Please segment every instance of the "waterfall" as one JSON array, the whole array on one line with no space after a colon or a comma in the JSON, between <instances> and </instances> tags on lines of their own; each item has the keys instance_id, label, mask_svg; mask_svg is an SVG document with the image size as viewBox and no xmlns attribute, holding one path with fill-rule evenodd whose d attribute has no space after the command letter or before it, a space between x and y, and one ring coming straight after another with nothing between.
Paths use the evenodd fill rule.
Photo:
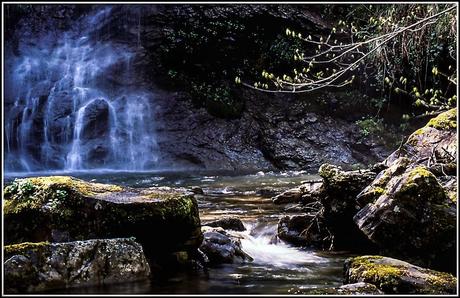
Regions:
<instances>
[{"instance_id":1,"label":"waterfall","mask_svg":"<svg viewBox=\"0 0 460 298\"><path fill-rule=\"evenodd\" d=\"M71 171L103 169L104 170L148 170L155 167L158 147L155 138L155 94L131 83L136 79L136 70L132 63L136 56L136 50L139 46L140 18L136 15L137 35L133 45L102 38L111 17L111 7L106 7L76 21L75 28L55 37L50 34L36 37L22 43L19 55L11 55L11 69L5 73L11 83L11 96L5 100L14 103L6 114L5 129L6 171L22 172L56 170Z\"/></svg>"}]
</instances>

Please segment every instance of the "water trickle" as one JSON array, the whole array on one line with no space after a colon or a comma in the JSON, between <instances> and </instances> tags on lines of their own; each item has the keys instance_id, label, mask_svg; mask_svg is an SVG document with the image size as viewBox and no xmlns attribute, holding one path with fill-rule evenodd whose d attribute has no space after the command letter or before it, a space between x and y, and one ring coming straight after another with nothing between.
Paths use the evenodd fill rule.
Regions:
<instances>
[{"instance_id":1,"label":"water trickle","mask_svg":"<svg viewBox=\"0 0 460 298\"><path fill-rule=\"evenodd\" d=\"M153 116L154 94L132 84L136 77L135 69L132 65L139 44L133 46L123 43L105 42L101 38L108 26L112 7L106 7L91 15L84 17L77 22L74 29L56 37L45 36L35 37L34 42L21 44L21 55L12 57L12 70L8 72L14 85L11 112L5 123L7 161L6 169L12 171L74 170L97 169L132 170L146 170L154 168L157 160L157 147L154 130L155 122ZM140 20L136 29L140 30Z\"/></svg>"},{"instance_id":2,"label":"water trickle","mask_svg":"<svg viewBox=\"0 0 460 298\"><path fill-rule=\"evenodd\" d=\"M278 268L284 268L288 269L305 265L305 270L309 270L308 265L313 263L317 264L318 263L326 262L326 259L317 255L296 249L276 239L276 234L277 226L275 222L270 224L264 223L253 222L245 224L247 231L237 233L242 237L241 241L243 250L254 258L254 263L257 264L265 265L269 264Z\"/></svg>"}]
</instances>

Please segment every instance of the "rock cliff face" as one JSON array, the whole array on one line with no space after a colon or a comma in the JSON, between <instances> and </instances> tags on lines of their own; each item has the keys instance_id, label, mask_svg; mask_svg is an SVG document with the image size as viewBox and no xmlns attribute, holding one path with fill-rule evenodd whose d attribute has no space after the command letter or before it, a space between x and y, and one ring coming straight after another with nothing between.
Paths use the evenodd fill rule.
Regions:
<instances>
[{"instance_id":1,"label":"rock cliff face","mask_svg":"<svg viewBox=\"0 0 460 298\"><path fill-rule=\"evenodd\" d=\"M321 163L332 161L348 166L358 163L368 164L382 159L387 150L383 142L361 138L359 129L342 109L343 104L359 99L359 95L313 94L306 96L267 95L238 88L230 83L239 67L248 68L271 61L268 52L278 55L288 50L268 47L275 41L283 42L283 28L288 27L321 33L329 24L317 16L315 6L261 5L216 5L70 6L55 7L40 6L22 11L9 21L6 51L6 82L5 105L7 118L5 126L7 163L6 170L27 171L50 169L88 169L105 167L123 169L148 169L156 167L188 167L214 169L317 169ZM228 118L224 112L237 107L239 115ZM67 73L61 69L63 65L71 69ZM323 104L324 98L336 105ZM188 48L190 41L197 47ZM240 48L247 43L250 48ZM129 156L136 156L137 163Z\"/></svg>"}]
</instances>

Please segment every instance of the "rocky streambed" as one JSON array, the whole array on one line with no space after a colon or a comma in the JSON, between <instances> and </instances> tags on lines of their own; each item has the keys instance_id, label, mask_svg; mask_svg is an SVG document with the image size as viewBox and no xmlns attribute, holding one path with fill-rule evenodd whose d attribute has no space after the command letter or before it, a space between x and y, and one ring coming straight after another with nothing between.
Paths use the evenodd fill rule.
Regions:
<instances>
[{"instance_id":1,"label":"rocky streambed","mask_svg":"<svg viewBox=\"0 0 460 298\"><path fill-rule=\"evenodd\" d=\"M31 177L7 181L4 191L5 254L4 265L6 293L181 293L354 294L358 293L377 294L456 294L457 280L454 275L456 260L456 154L457 150L456 109L434 118L424 127L412 134L402 146L381 163L366 169L346 171L334 165L324 164L317 175L310 175L305 172L266 172L239 174L224 172L166 173L73 173L81 179L65 176Z\"/></svg>"}]
</instances>

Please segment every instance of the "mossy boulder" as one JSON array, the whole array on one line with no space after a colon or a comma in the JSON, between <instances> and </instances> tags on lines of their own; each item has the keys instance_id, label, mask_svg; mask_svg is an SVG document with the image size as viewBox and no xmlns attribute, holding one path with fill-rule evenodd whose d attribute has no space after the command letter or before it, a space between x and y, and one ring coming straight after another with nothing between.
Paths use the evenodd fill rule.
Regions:
<instances>
[{"instance_id":1,"label":"mossy boulder","mask_svg":"<svg viewBox=\"0 0 460 298\"><path fill-rule=\"evenodd\" d=\"M457 139L456 128L456 109L451 109L430 120L426 125L410 135L405 143L382 163L384 167L374 180L361 192L357 196L357 202L362 209L354 216L354 221L362 232L372 241L380 246L381 251L388 255L407 259L419 265L451 272L455 271L455 261L456 207L457 180L456 173Z\"/></svg>"},{"instance_id":2,"label":"mossy boulder","mask_svg":"<svg viewBox=\"0 0 460 298\"><path fill-rule=\"evenodd\" d=\"M323 207L323 212L324 222L328 229L334 236L334 245L336 249L354 249L357 247L368 247L370 244L366 237L357 228L353 221L353 217L360 208L356 200L356 196L376 177L377 173L371 170L366 169L362 170L345 171L340 167L329 164L323 164L319 170L319 175L324 179L320 191L319 199Z\"/></svg>"},{"instance_id":3,"label":"mossy boulder","mask_svg":"<svg viewBox=\"0 0 460 298\"><path fill-rule=\"evenodd\" d=\"M390 179L395 176L404 173L410 163L409 159L405 157L401 157L396 160L391 166L382 170L369 185L364 188L356 197L358 204L362 207L369 203L373 202L379 197L385 193L385 188Z\"/></svg>"},{"instance_id":4,"label":"mossy boulder","mask_svg":"<svg viewBox=\"0 0 460 298\"><path fill-rule=\"evenodd\" d=\"M458 109L454 108L437 116L429 121L425 126L419 129L410 135L405 143L397 150L390 155L383 163L390 167L399 157L405 157L409 159L411 164L424 165L429 168L436 165L444 164L444 174L451 174L455 175L456 171L456 158L458 138L457 133L457 125L456 118Z\"/></svg>"},{"instance_id":5,"label":"mossy boulder","mask_svg":"<svg viewBox=\"0 0 460 298\"><path fill-rule=\"evenodd\" d=\"M450 271L454 270L455 250L456 220L456 204L449 198L436 177L424 166L409 167L405 170L401 163L395 163L395 168L391 167L381 173L375 181L357 198L362 200L365 196L367 203L354 217L354 221L362 232L372 241L377 244L387 254L398 257L408 258L412 261L425 266ZM378 188L382 188L384 192L374 192ZM404 171L398 175L394 175L399 171Z\"/></svg>"},{"instance_id":6,"label":"mossy boulder","mask_svg":"<svg viewBox=\"0 0 460 298\"><path fill-rule=\"evenodd\" d=\"M351 283L363 282L372 284L382 291L386 294L456 294L457 279L450 274L419 267L406 262L391 258L379 256L359 256L361 257L350 258L346 260L344 265L345 275L345 284Z\"/></svg>"},{"instance_id":7,"label":"mossy boulder","mask_svg":"<svg viewBox=\"0 0 460 298\"><path fill-rule=\"evenodd\" d=\"M98 239L60 243L23 243L4 246L5 261L4 268L5 293L19 293L36 292L53 289L138 281L148 279L150 275L150 268L145 256L141 245L132 238L120 238L116 239Z\"/></svg>"},{"instance_id":8,"label":"mossy boulder","mask_svg":"<svg viewBox=\"0 0 460 298\"><path fill-rule=\"evenodd\" d=\"M439 130L449 130L454 129L454 131L457 127L457 119L456 121L457 114L457 110L458 109L454 108L450 110L443 113L442 113L436 117L431 119L427 124L426 126L435 128Z\"/></svg>"},{"instance_id":9,"label":"mossy boulder","mask_svg":"<svg viewBox=\"0 0 460 298\"><path fill-rule=\"evenodd\" d=\"M164 188L152 188L142 189L124 188L114 185L92 183L66 176L53 176L32 178L18 179L4 189L4 200L5 244L19 243L29 241L35 242L46 241L53 241L57 242L97 238L136 237L148 253L155 253L170 252L196 249L201 244L202 238L197 202L193 195L185 192Z\"/></svg>"}]
</instances>

